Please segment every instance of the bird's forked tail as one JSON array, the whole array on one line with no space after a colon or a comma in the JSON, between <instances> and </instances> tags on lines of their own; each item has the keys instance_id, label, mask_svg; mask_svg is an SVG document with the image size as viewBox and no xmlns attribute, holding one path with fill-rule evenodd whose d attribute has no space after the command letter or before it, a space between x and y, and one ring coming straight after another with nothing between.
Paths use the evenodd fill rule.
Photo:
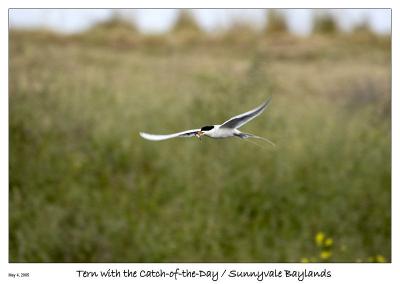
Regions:
<instances>
[{"instance_id":1,"label":"bird's forked tail","mask_svg":"<svg viewBox=\"0 0 400 284\"><path fill-rule=\"evenodd\" d=\"M270 144L274 147L276 147L276 145L271 141L269 139L254 135L253 134L240 132L241 133L235 133L234 135L240 138L244 139L253 138L262 140Z\"/></svg>"}]
</instances>

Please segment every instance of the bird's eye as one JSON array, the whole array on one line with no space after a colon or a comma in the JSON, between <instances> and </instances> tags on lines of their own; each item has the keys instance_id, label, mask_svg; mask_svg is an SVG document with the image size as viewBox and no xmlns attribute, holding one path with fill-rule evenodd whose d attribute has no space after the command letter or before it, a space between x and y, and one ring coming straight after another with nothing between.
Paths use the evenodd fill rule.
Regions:
<instances>
[{"instance_id":1,"label":"bird's eye","mask_svg":"<svg viewBox=\"0 0 400 284\"><path fill-rule=\"evenodd\" d=\"M206 131L210 130L214 128L214 126L205 126L201 128L201 131Z\"/></svg>"}]
</instances>

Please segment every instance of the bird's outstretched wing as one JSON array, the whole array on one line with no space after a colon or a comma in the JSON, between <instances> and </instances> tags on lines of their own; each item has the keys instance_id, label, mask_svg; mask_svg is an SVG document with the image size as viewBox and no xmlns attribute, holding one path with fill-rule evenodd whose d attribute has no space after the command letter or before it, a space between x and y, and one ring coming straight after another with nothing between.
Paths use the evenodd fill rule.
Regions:
<instances>
[{"instance_id":1,"label":"bird's outstretched wing","mask_svg":"<svg viewBox=\"0 0 400 284\"><path fill-rule=\"evenodd\" d=\"M173 138L180 137L190 137L195 136L198 131L200 131L200 129L191 129L193 130L189 130L171 134L163 135L150 134L142 132L140 132L140 136L145 139L155 141L159 141Z\"/></svg>"},{"instance_id":2,"label":"bird's outstretched wing","mask_svg":"<svg viewBox=\"0 0 400 284\"><path fill-rule=\"evenodd\" d=\"M223 123L220 127L223 128L238 128L242 126L248 122L262 113L268 105L271 99L271 97L270 96L263 104L256 108L247 112L233 117Z\"/></svg>"}]
</instances>

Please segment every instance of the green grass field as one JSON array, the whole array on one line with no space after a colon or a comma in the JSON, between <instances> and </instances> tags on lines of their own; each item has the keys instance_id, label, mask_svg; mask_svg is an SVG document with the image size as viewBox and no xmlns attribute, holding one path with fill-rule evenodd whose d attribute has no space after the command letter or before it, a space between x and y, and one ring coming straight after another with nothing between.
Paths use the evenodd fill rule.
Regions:
<instances>
[{"instance_id":1,"label":"green grass field","mask_svg":"<svg viewBox=\"0 0 400 284\"><path fill-rule=\"evenodd\" d=\"M10 133L9 244L9 261L14 262L296 262L305 261L350 262L391 261L391 108L390 38L313 37L304 39L285 37L277 39L188 39L182 42L170 36L149 37L136 41L113 44L83 35L65 36L36 32L10 31L9 126ZM277 144L277 148L257 146L239 139L216 140L178 139L161 142L152 142L141 139L137 132L168 133L220 122L232 116L253 108L271 96L273 100L266 112L244 127L243 131L267 137Z\"/></svg>"}]
</instances>

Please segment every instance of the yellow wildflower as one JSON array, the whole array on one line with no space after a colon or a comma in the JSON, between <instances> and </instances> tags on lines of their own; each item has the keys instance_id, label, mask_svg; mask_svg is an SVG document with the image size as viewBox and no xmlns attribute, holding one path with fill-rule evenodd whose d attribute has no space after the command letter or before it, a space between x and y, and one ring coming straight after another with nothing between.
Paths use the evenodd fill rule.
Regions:
<instances>
[{"instance_id":1,"label":"yellow wildflower","mask_svg":"<svg viewBox=\"0 0 400 284\"><path fill-rule=\"evenodd\" d=\"M320 256L321 259L324 260L329 259L332 255L333 254L329 251L325 250L323 251L321 251Z\"/></svg>"},{"instance_id":2,"label":"yellow wildflower","mask_svg":"<svg viewBox=\"0 0 400 284\"><path fill-rule=\"evenodd\" d=\"M305 257L304 257L302 258L301 259L301 263L308 263L309 261L309 259Z\"/></svg>"},{"instance_id":3,"label":"yellow wildflower","mask_svg":"<svg viewBox=\"0 0 400 284\"><path fill-rule=\"evenodd\" d=\"M379 263L383 263L387 261L386 260L385 257L381 255L377 255L376 257L376 261Z\"/></svg>"},{"instance_id":4,"label":"yellow wildflower","mask_svg":"<svg viewBox=\"0 0 400 284\"><path fill-rule=\"evenodd\" d=\"M331 238L327 238L324 243L326 247L327 245L329 247L333 245L333 239Z\"/></svg>"},{"instance_id":5,"label":"yellow wildflower","mask_svg":"<svg viewBox=\"0 0 400 284\"><path fill-rule=\"evenodd\" d=\"M318 232L315 237L315 243L319 246L321 246L322 245L325 238L325 236L323 232Z\"/></svg>"}]
</instances>

